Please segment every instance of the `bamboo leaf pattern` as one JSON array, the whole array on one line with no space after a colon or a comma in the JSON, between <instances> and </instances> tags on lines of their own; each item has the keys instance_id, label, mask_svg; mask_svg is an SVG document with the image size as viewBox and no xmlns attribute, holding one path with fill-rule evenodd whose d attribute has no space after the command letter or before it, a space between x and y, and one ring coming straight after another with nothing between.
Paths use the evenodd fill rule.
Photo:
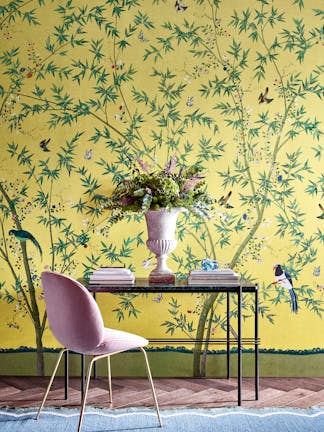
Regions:
<instances>
[{"instance_id":1,"label":"bamboo leaf pattern","mask_svg":"<svg viewBox=\"0 0 324 432\"><path fill-rule=\"evenodd\" d=\"M0 186L0 259L5 272L0 284L1 304L17 305L7 325L18 330L26 318L34 324L39 374L44 372L42 339L46 326L46 315L43 311L40 277L43 266L88 279L92 271L101 265L125 264L138 274L146 272L140 265L146 257L143 217L136 214L126 220L127 230L109 218L103 203L114 185L127 180L137 159L158 171L173 156L182 166L197 165L205 171L209 190L217 202L215 218L205 221L182 213L177 225L178 247L170 256L178 278L183 279L207 257L236 270L247 280L260 283L260 315L266 324L276 325L276 313L289 303L289 296L282 286L272 284L273 274L268 262L281 262L292 275L301 310L319 319L323 315L322 278L313 273L323 260L324 179L321 166L323 157L321 112L318 108L323 96L322 65L318 64L319 50L323 43L322 12L315 1L291 0L284 1L252 0L225 5L225 1L195 0L184 11L177 11L174 4L160 0L108 0L102 3L73 0L57 3L50 0L14 0L0 6L0 32L4 42L0 54L0 108L3 156L1 162L2 176ZM166 316L160 317L161 331L171 335L182 333L194 341L225 330L223 296L200 295L195 310L189 313L184 303L172 297ZM117 321L135 319L150 306L150 300L136 295L119 297L111 308ZM30 230L41 242L45 262L40 262L30 242L21 242L8 234L11 228ZM204 375L208 345L194 345L194 375ZM247 321L253 313L251 298L243 297L244 317ZM234 302L230 317L236 318L237 306ZM229 194L231 200L225 205L222 199Z\"/></svg>"}]
</instances>

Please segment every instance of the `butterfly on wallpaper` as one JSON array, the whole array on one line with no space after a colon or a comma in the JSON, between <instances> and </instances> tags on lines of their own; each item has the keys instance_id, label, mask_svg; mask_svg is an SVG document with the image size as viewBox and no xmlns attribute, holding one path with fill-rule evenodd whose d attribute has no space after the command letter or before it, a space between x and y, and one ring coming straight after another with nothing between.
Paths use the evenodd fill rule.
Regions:
<instances>
[{"instance_id":1,"label":"butterfly on wallpaper","mask_svg":"<svg viewBox=\"0 0 324 432\"><path fill-rule=\"evenodd\" d=\"M183 4L182 0L176 0L175 4L175 8L177 12L184 12L188 7Z\"/></svg>"},{"instance_id":2,"label":"butterfly on wallpaper","mask_svg":"<svg viewBox=\"0 0 324 432\"><path fill-rule=\"evenodd\" d=\"M152 258L149 258L147 259L142 262L142 266L144 269L148 269L152 267Z\"/></svg>"},{"instance_id":3,"label":"butterfly on wallpaper","mask_svg":"<svg viewBox=\"0 0 324 432\"><path fill-rule=\"evenodd\" d=\"M189 108L190 107L193 106L194 100L194 98L192 97L188 97L186 104Z\"/></svg>"},{"instance_id":4,"label":"butterfly on wallpaper","mask_svg":"<svg viewBox=\"0 0 324 432\"><path fill-rule=\"evenodd\" d=\"M319 208L320 208L322 213L318 216L316 217L319 219L324 219L324 207L320 204L319 203Z\"/></svg>"},{"instance_id":5,"label":"butterfly on wallpaper","mask_svg":"<svg viewBox=\"0 0 324 432\"><path fill-rule=\"evenodd\" d=\"M269 89L267 86L264 93L261 92L258 99L259 104L263 104L264 103L268 104L272 102L273 100L273 98L268 98L268 93Z\"/></svg>"},{"instance_id":6,"label":"butterfly on wallpaper","mask_svg":"<svg viewBox=\"0 0 324 432\"><path fill-rule=\"evenodd\" d=\"M50 151L48 147L49 141L50 143L51 138L47 138L49 139L43 139L39 144L40 148L45 152L49 152Z\"/></svg>"},{"instance_id":7,"label":"butterfly on wallpaper","mask_svg":"<svg viewBox=\"0 0 324 432\"><path fill-rule=\"evenodd\" d=\"M158 293L158 295L156 297L152 298L152 301L154 301L158 303L161 302L162 298L163 299L162 293Z\"/></svg>"},{"instance_id":8,"label":"butterfly on wallpaper","mask_svg":"<svg viewBox=\"0 0 324 432\"><path fill-rule=\"evenodd\" d=\"M92 149L87 149L85 153L84 159L85 158L86 160L90 160L92 157Z\"/></svg>"},{"instance_id":9,"label":"butterfly on wallpaper","mask_svg":"<svg viewBox=\"0 0 324 432\"><path fill-rule=\"evenodd\" d=\"M140 41L141 42L147 42L150 40L148 39L144 36L144 35L142 30L140 30L138 37L138 38Z\"/></svg>"},{"instance_id":10,"label":"butterfly on wallpaper","mask_svg":"<svg viewBox=\"0 0 324 432\"><path fill-rule=\"evenodd\" d=\"M313 276L318 277L320 276L320 266L315 266L313 272Z\"/></svg>"}]
</instances>

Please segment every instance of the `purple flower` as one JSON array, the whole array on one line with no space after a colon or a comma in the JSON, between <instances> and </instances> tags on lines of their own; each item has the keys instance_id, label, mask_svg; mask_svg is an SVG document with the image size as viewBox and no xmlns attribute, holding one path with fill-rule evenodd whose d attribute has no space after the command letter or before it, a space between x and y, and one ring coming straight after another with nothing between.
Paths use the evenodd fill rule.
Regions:
<instances>
[{"instance_id":1,"label":"purple flower","mask_svg":"<svg viewBox=\"0 0 324 432\"><path fill-rule=\"evenodd\" d=\"M121 200L121 204L124 205L129 205L133 203L134 201L132 197L123 197Z\"/></svg>"},{"instance_id":2,"label":"purple flower","mask_svg":"<svg viewBox=\"0 0 324 432\"><path fill-rule=\"evenodd\" d=\"M136 157L136 160L144 172L148 172L149 168L149 165L148 164L143 162L143 160L138 157Z\"/></svg>"},{"instance_id":3,"label":"purple flower","mask_svg":"<svg viewBox=\"0 0 324 432\"><path fill-rule=\"evenodd\" d=\"M177 160L175 156L174 155L170 158L169 162L167 162L164 168L164 172L167 174L171 174L174 170L175 169Z\"/></svg>"},{"instance_id":4,"label":"purple flower","mask_svg":"<svg viewBox=\"0 0 324 432\"><path fill-rule=\"evenodd\" d=\"M205 176L196 176L187 180L183 187L183 191L186 192L193 189L197 183L198 184L204 177Z\"/></svg>"}]
</instances>

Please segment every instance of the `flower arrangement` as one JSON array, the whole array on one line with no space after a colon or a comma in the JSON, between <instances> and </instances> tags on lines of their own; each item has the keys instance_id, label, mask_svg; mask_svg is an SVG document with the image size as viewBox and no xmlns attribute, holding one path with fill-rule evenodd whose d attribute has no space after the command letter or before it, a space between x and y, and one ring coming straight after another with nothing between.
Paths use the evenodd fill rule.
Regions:
<instances>
[{"instance_id":1,"label":"flower arrangement","mask_svg":"<svg viewBox=\"0 0 324 432\"><path fill-rule=\"evenodd\" d=\"M140 159L136 159L142 170L134 169L131 176L117 184L111 196L105 200L104 207L113 210L113 219L120 219L126 214L132 212L139 212L144 213L149 210L158 210L162 208L170 209L176 207L184 208L200 217L209 217L216 201L207 193L206 189L205 176L201 173L201 169L197 164L189 167L182 166L176 171L177 164L173 156L165 166L164 169L152 171Z\"/></svg>"}]
</instances>

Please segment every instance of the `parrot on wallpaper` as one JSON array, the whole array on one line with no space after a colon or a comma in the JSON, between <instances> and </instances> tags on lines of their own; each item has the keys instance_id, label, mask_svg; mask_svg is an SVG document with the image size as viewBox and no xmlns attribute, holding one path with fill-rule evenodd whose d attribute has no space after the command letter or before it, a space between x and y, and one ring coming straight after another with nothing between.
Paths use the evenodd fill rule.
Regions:
<instances>
[{"instance_id":1,"label":"parrot on wallpaper","mask_svg":"<svg viewBox=\"0 0 324 432\"><path fill-rule=\"evenodd\" d=\"M290 274L286 271L283 270L279 264L274 265L276 283L279 283L282 287L289 290L290 297L291 301L292 312L297 313L298 309L297 301L297 297L294 291Z\"/></svg>"},{"instance_id":2,"label":"parrot on wallpaper","mask_svg":"<svg viewBox=\"0 0 324 432\"><path fill-rule=\"evenodd\" d=\"M38 242L35 238L30 232L23 230L16 230L12 229L9 231L9 235L12 235L16 237L19 241L24 242L28 240L31 240L32 242L36 247L39 251L42 258L42 250L39 243Z\"/></svg>"}]
</instances>

